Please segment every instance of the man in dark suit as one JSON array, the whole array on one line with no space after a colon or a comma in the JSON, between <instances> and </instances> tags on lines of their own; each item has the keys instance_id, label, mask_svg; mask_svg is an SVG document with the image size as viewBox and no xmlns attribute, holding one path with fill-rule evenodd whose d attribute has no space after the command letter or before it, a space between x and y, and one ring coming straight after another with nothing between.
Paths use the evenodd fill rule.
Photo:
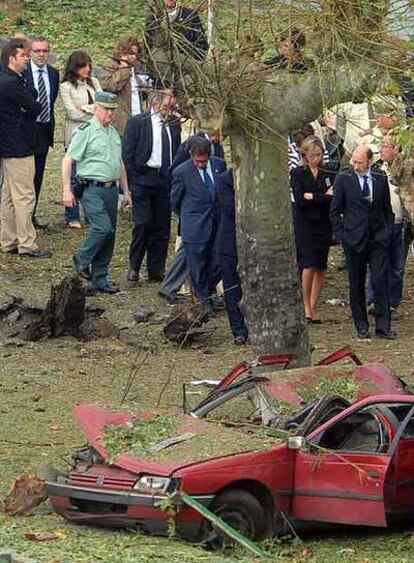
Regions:
<instances>
[{"instance_id":1,"label":"man in dark suit","mask_svg":"<svg viewBox=\"0 0 414 563\"><path fill-rule=\"evenodd\" d=\"M220 207L220 220L217 237L218 243L219 258L224 290L224 297L226 305L227 313L235 344L242 345L246 343L248 332L243 315L239 306L242 296L241 280L237 268L238 263L236 237L236 223L235 200L233 169L228 169L219 176L219 180L217 186L217 194ZM238 163L236 162L232 164L236 168Z\"/></svg>"},{"instance_id":2,"label":"man in dark suit","mask_svg":"<svg viewBox=\"0 0 414 563\"><path fill-rule=\"evenodd\" d=\"M180 245L177 249L170 267L166 273L159 291L159 295L167 300L171 304L177 304L183 301L184 297L179 295L178 292L189 276L189 269L183 244L182 241ZM207 138L210 142L210 155L224 159L224 151L221 144L223 137L217 132L213 132L209 135L201 131L189 137L182 143L178 149L169 172L171 182L172 178L172 174L176 167L190 159L192 143L199 138ZM177 234L180 236L180 228L178 224Z\"/></svg>"},{"instance_id":3,"label":"man in dark suit","mask_svg":"<svg viewBox=\"0 0 414 563\"><path fill-rule=\"evenodd\" d=\"M128 281L139 282L139 273L145 254L147 255L147 271L149 281L162 281L164 273L170 235L171 214L169 197L168 172L180 143L181 129L178 119L171 115L177 101L171 89L152 93L151 111L132 117L127 123L122 142L122 152L132 199L134 224L130 249L130 269L128 275Z\"/></svg>"},{"instance_id":4,"label":"man in dark suit","mask_svg":"<svg viewBox=\"0 0 414 563\"><path fill-rule=\"evenodd\" d=\"M164 42L168 52L170 48L169 37L161 37L164 29L171 28L171 34L177 42L178 49L185 55L189 55L196 60L203 60L208 49L208 42L198 14L196 10L184 7L177 7L177 0L164 0L164 5L165 9L162 13L158 14L153 11L149 16L146 24L145 31L146 42L149 48L160 47ZM165 20L167 20L168 26L165 25Z\"/></svg>"},{"instance_id":5,"label":"man in dark suit","mask_svg":"<svg viewBox=\"0 0 414 563\"><path fill-rule=\"evenodd\" d=\"M350 289L350 305L355 326L360 339L369 339L369 328L365 293L367 266L370 267L375 298L375 335L381 338L392 338L390 331L390 311L387 285L389 248L394 220L390 199L388 180L384 174L371 168L372 151L366 145L358 145L352 156L353 169L339 174L335 181L333 199L330 212L331 221L335 237L342 242L347 260Z\"/></svg>"},{"instance_id":6,"label":"man in dark suit","mask_svg":"<svg viewBox=\"0 0 414 563\"><path fill-rule=\"evenodd\" d=\"M211 296L215 290L215 286L218 281L217 276L213 275L214 269L213 264L214 248L219 218L219 208L216 190L219 174L225 170L226 166L224 160L216 157L210 157L211 144L208 140L200 137L191 144L191 158L176 168L173 173L171 196L171 207L180 219L181 234L189 267L194 294L198 300L204 304L211 315L215 312Z\"/></svg>"},{"instance_id":7,"label":"man in dark suit","mask_svg":"<svg viewBox=\"0 0 414 563\"><path fill-rule=\"evenodd\" d=\"M37 36L32 41L30 56L30 61L24 74L24 76L29 86L37 91L37 100L42 106L42 112L38 117L34 125L37 141L34 158L35 158L35 169L34 184L36 201L33 216L33 223L35 227L44 228L48 225L41 224L36 218L36 211L43 179L49 147L53 147L55 123L54 112L54 106L59 90L59 73L55 68L48 64L50 49L50 45L48 39L42 36Z\"/></svg>"}]
</instances>

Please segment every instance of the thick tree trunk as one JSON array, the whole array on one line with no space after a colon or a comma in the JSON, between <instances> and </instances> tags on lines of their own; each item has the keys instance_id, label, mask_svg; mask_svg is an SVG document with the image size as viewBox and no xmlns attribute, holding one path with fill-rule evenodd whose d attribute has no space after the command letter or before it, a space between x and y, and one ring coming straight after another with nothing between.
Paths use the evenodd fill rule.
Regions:
<instances>
[{"instance_id":1,"label":"thick tree trunk","mask_svg":"<svg viewBox=\"0 0 414 563\"><path fill-rule=\"evenodd\" d=\"M296 262L287 162L287 150L285 138L271 135L267 140L238 136L232 138L233 153L240 156L241 160L236 192L238 223L238 239L246 319L254 352L258 354L291 353L295 356L295 365L310 365L310 347L308 333L305 322L299 277Z\"/></svg>"}]
</instances>

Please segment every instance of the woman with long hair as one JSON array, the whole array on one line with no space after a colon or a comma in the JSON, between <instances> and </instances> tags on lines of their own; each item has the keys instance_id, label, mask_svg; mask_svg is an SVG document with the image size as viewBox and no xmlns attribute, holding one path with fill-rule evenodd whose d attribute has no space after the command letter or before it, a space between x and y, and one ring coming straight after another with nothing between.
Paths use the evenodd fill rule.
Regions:
<instances>
[{"instance_id":1,"label":"woman with long hair","mask_svg":"<svg viewBox=\"0 0 414 563\"><path fill-rule=\"evenodd\" d=\"M64 134L64 146L66 151L68 147L74 132L78 127L92 118L96 91L101 91L102 89L97 79L91 76L92 70L92 62L90 57L85 51L74 51L69 57L66 63L64 74L60 87L60 94L63 104L65 117ZM79 205L69 208L65 208L65 221L70 228L81 228L80 220Z\"/></svg>"},{"instance_id":2,"label":"woman with long hair","mask_svg":"<svg viewBox=\"0 0 414 563\"><path fill-rule=\"evenodd\" d=\"M299 270L301 270L303 295L306 319L309 323L320 324L320 320L314 318L315 309L323 287L332 235L331 225L329 217L329 209L333 191L334 174L322 167L324 151L324 146L318 137L310 136L305 139L301 146L303 157L303 165L291 170L291 185L294 197L295 216L295 229Z\"/></svg>"},{"instance_id":3,"label":"woman with long hair","mask_svg":"<svg viewBox=\"0 0 414 563\"><path fill-rule=\"evenodd\" d=\"M139 40L132 36L120 39L111 58L104 66L101 71L100 75L102 87L107 91L113 92L117 94L118 107L115 113L115 123L122 137L126 123L129 118L145 111L144 104L148 91L151 87L153 82L148 75L144 73L140 66L140 58L142 50Z\"/></svg>"}]
</instances>

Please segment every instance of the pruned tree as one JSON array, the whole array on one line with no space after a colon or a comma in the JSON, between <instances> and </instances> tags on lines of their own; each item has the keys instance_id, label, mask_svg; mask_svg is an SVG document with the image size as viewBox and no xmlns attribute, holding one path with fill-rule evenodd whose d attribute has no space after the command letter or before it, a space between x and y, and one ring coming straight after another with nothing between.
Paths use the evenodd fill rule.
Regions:
<instances>
[{"instance_id":1,"label":"pruned tree","mask_svg":"<svg viewBox=\"0 0 414 563\"><path fill-rule=\"evenodd\" d=\"M231 2L232 25L221 25L220 43L201 64L180 54L180 37L171 37L172 48L168 56L180 70L173 76L185 99L192 99L198 118L205 129L219 129L230 136L233 153L239 155L241 161L237 186L238 237L246 316L253 348L257 354L284 352L292 353L300 365L310 362L310 345L304 317L299 278L296 265L287 161L287 137L289 132L317 118L325 109L350 100L362 100L376 91L400 67L405 56L406 45L388 34L387 23L398 0L277 0L270 2ZM299 25L309 39L308 57L312 62L304 74L269 68L258 60L259 40L268 47L274 44L278 31L290 29Z\"/></svg>"}]
</instances>

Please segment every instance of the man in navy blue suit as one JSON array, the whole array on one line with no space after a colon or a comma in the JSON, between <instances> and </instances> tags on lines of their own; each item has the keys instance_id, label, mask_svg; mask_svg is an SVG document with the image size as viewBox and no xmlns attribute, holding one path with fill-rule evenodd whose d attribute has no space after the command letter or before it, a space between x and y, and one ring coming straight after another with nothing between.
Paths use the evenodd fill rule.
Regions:
<instances>
[{"instance_id":1,"label":"man in navy blue suit","mask_svg":"<svg viewBox=\"0 0 414 563\"><path fill-rule=\"evenodd\" d=\"M184 300L184 296L179 295L178 292L189 276L189 269L182 241L174 256L174 258L168 270L165 275L159 290L159 295L164 298L171 304L178 304ZM208 134L204 132L201 131L187 138L179 147L169 170L169 183L171 184L173 170L184 162L191 158L191 147L193 142L199 138L207 138L210 142L210 155L224 159L224 151L222 146L223 136L217 131ZM178 223L177 235L180 236L180 227Z\"/></svg>"},{"instance_id":2,"label":"man in navy blue suit","mask_svg":"<svg viewBox=\"0 0 414 563\"><path fill-rule=\"evenodd\" d=\"M190 275L194 293L197 299L204 304L210 314L215 313L211 296L215 290L215 286L218 281L213 274L213 254L219 219L219 207L216 190L219 175L226 169L224 160L217 157L210 157L211 146L208 140L201 137L192 143L190 152L191 158L179 166L174 170L172 179L171 202L172 210L179 216L181 228L181 234L190 271Z\"/></svg>"},{"instance_id":3,"label":"man in navy blue suit","mask_svg":"<svg viewBox=\"0 0 414 563\"><path fill-rule=\"evenodd\" d=\"M37 101L42 104L42 111L34 124L34 128L37 136L37 141L34 158L35 160L35 169L34 184L36 201L33 216L33 223L35 227L44 228L48 225L41 224L36 218L36 209L38 202L44 174L49 147L53 147L54 139L55 120L54 115L54 106L59 90L59 73L55 68L48 64L50 49L50 45L48 39L42 36L37 36L32 41L30 56L31 59L24 74L24 76L29 86L37 91Z\"/></svg>"}]
</instances>

